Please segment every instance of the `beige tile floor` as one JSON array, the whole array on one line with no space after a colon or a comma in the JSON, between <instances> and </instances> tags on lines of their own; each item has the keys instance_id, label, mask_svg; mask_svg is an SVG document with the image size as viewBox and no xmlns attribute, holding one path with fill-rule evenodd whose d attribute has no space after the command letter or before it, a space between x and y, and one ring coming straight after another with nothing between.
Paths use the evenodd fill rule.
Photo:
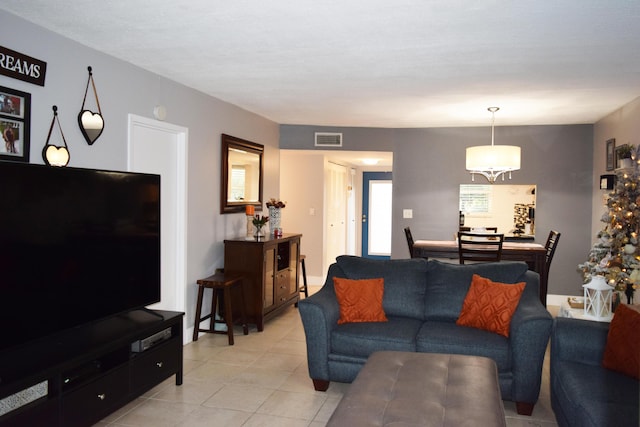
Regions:
<instances>
[{"instance_id":1,"label":"beige tile floor","mask_svg":"<svg viewBox=\"0 0 640 427\"><path fill-rule=\"evenodd\" d=\"M258 333L254 327L247 336L242 335L241 328L236 328L235 346L228 346L227 336L206 334L184 347L184 382L182 386L175 387L174 376L100 422L97 426L147 426L151 427L174 426L196 427L201 426L231 426L324 427L349 384L331 383L328 392L315 392L307 372L305 338L298 310L292 307L281 315L267 322L263 332ZM504 402L508 427L532 426L557 427L549 399L549 370L547 353L544 368L541 396L531 417L518 416L512 402Z\"/></svg>"}]
</instances>

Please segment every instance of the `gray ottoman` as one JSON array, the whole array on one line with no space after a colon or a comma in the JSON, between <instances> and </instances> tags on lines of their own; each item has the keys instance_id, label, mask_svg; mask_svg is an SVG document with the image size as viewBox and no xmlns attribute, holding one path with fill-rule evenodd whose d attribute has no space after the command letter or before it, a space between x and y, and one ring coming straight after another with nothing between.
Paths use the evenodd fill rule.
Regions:
<instances>
[{"instance_id":1,"label":"gray ottoman","mask_svg":"<svg viewBox=\"0 0 640 427\"><path fill-rule=\"evenodd\" d=\"M492 359L477 356L383 351L373 353L347 391L328 422L328 426L443 426L457 427L464 426L506 426L504 410L499 387L496 364Z\"/></svg>"}]
</instances>

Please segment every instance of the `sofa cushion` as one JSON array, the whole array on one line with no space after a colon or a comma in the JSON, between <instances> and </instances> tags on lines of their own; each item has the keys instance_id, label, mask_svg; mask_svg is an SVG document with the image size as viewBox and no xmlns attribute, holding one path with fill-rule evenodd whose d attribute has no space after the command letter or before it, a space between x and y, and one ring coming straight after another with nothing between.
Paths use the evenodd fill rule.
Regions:
<instances>
[{"instance_id":1,"label":"sofa cushion","mask_svg":"<svg viewBox=\"0 0 640 427\"><path fill-rule=\"evenodd\" d=\"M464 265L440 262L436 260L430 260L429 278L425 294L425 319L432 320L442 320L454 322L459 317L463 303L469 289L473 274L477 274L493 281L505 283L517 283L525 280L523 276L528 270L527 264L523 262L517 262L505 261L497 263L471 264Z\"/></svg>"},{"instance_id":2,"label":"sofa cushion","mask_svg":"<svg viewBox=\"0 0 640 427\"><path fill-rule=\"evenodd\" d=\"M386 322L387 318L383 310L382 303L384 288L384 279L381 278L356 280L334 277L334 286L340 310L340 317L337 322L339 324L353 322Z\"/></svg>"},{"instance_id":3,"label":"sofa cushion","mask_svg":"<svg viewBox=\"0 0 640 427\"><path fill-rule=\"evenodd\" d=\"M640 381L640 312L638 308L622 304L617 307L609 329L602 364L605 368L613 370L630 376Z\"/></svg>"},{"instance_id":4,"label":"sofa cushion","mask_svg":"<svg viewBox=\"0 0 640 427\"><path fill-rule=\"evenodd\" d=\"M499 372L509 372L511 368L511 360L508 339L500 335L479 329L465 326L460 326L450 322L426 321L422 326L416 337L416 348L418 352L460 354L482 356L491 358L496 362Z\"/></svg>"},{"instance_id":5,"label":"sofa cushion","mask_svg":"<svg viewBox=\"0 0 640 427\"><path fill-rule=\"evenodd\" d=\"M353 279L383 278L385 290L383 300L383 308L387 316L393 316L410 317L422 320L424 313L425 291L428 268L428 262L424 259L419 258L396 260L375 260L352 256L339 256L335 260L345 274L346 278Z\"/></svg>"},{"instance_id":6,"label":"sofa cushion","mask_svg":"<svg viewBox=\"0 0 640 427\"><path fill-rule=\"evenodd\" d=\"M363 357L367 357L375 351L388 350L416 352L415 338L423 322L416 319L388 316L388 322L370 323L348 323L337 325L331 333L331 353Z\"/></svg>"},{"instance_id":7,"label":"sofa cushion","mask_svg":"<svg viewBox=\"0 0 640 427\"><path fill-rule=\"evenodd\" d=\"M474 327L496 333L508 337L511 319L516 309L525 286L524 281L517 284L506 284L498 282L494 282L475 273L472 278L472 282L466 297L459 317L456 322L458 325Z\"/></svg>"}]
</instances>

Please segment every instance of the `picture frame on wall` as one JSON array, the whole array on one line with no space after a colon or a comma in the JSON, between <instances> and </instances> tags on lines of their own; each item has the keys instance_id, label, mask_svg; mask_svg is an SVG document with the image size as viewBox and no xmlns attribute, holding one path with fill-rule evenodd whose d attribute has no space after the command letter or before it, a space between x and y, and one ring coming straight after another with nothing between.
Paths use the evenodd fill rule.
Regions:
<instances>
[{"instance_id":1,"label":"picture frame on wall","mask_svg":"<svg viewBox=\"0 0 640 427\"><path fill-rule=\"evenodd\" d=\"M30 142L30 120L31 98L31 94L9 88L0 86L0 135L2 135L2 141L0 144L0 160L4 160L24 162L29 162Z\"/></svg>"},{"instance_id":2,"label":"picture frame on wall","mask_svg":"<svg viewBox=\"0 0 640 427\"><path fill-rule=\"evenodd\" d=\"M615 143L615 139L613 138L606 141L606 171L610 171L614 170L616 161Z\"/></svg>"}]
</instances>

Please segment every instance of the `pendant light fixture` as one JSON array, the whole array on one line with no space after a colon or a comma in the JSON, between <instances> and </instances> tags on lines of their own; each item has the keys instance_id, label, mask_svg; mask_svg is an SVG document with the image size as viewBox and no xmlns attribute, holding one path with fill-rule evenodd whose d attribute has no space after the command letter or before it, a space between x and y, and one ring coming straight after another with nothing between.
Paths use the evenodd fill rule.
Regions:
<instances>
[{"instance_id":1,"label":"pendant light fixture","mask_svg":"<svg viewBox=\"0 0 640 427\"><path fill-rule=\"evenodd\" d=\"M495 114L499 109L499 107L489 107L488 110L492 113L491 134L491 145L468 147L466 150L466 169L471 173L473 182L475 174L479 174L485 176L490 183L494 183L497 178L501 176L504 181L504 174L508 172L511 180L511 172L520 169L521 147L505 145L494 145L494 128Z\"/></svg>"}]
</instances>

